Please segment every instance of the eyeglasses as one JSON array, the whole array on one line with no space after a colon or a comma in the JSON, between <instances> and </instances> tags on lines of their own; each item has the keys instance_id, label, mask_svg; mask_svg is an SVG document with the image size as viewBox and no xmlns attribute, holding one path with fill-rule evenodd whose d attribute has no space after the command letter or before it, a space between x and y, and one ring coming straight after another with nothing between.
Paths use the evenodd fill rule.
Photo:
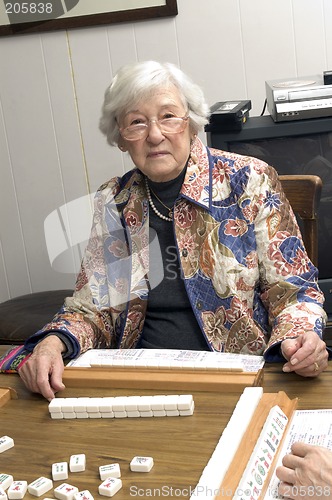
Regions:
<instances>
[{"instance_id":1,"label":"eyeglasses","mask_svg":"<svg viewBox=\"0 0 332 500\"><path fill-rule=\"evenodd\" d=\"M135 124L119 129L122 137L127 140L131 141L135 141L147 137L150 123L154 122L159 128L162 134L177 134L183 131L186 127L189 116L183 117L175 117L165 118L158 120L151 119L146 123L141 123Z\"/></svg>"}]
</instances>

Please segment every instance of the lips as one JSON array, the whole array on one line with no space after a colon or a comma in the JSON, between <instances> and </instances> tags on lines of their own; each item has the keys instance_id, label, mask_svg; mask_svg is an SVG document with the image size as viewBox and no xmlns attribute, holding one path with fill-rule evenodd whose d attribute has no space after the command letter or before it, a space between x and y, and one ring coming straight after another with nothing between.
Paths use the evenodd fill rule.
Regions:
<instances>
[{"instance_id":1,"label":"lips","mask_svg":"<svg viewBox=\"0 0 332 500\"><path fill-rule=\"evenodd\" d=\"M168 151L157 151L153 152L150 152L148 155L148 157L152 158L161 156L169 154Z\"/></svg>"}]
</instances>

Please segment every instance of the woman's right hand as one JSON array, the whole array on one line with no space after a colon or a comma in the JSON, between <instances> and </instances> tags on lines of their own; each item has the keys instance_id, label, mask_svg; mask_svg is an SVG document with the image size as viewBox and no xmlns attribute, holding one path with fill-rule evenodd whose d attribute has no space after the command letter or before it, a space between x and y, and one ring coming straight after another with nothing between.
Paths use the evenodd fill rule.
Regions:
<instances>
[{"instance_id":1,"label":"woman's right hand","mask_svg":"<svg viewBox=\"0 0 332 500\"><path fill-rule=\"evenodd\" d=\"M50 401L55 397L55 393L64 389L65 387L62 381L64 366L62 355L65 349L64 343L56 335L50 335L38 343L34 349L30 357L18 371L19 375L28 389L35 393L39 393Z\"/></svg>"}]
</instances>

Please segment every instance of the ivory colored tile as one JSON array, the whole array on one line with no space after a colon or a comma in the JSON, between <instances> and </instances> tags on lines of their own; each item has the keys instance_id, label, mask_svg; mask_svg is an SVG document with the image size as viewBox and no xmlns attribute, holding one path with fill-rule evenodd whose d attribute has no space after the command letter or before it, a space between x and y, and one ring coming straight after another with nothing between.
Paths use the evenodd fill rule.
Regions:
<instances>
[{"instance_id":1,"label":"ivory colored tile","mask_svg":"<svg viewBox=\"0 0 332 500\"><path fill-rule=\"evenodd\" d=\"M121 479L117 478L114 478L110 477L112 478L107 478L100 486L99 484L98 490L100 495L105 496L111 497L115 495L122 487L122 483Z\"/></svg>"},{"instance_id":2,"label":"ivory colored tile","mask_svg":"<svg viewBox=\"0 0 332 500\"><path fill-rule=\"evenodd\" d=\"M94 500L94 498L90 491L88 490L84 490L80 491L74 495L74 500Z\"/></svg>"},{"instance_id":3,"label":"ivory colored tile","mask_svg":"<svg viewBox=\"0 0 332 500\"><path fill-rule=\"evenodd\" d=\"M86 455L84 454L75 454L70 457L69 468L71 472L80 472L85 471L86 465Z\"/></svg>"},{"instance_id":4,"label":"ivory colored tile","mask_svg":"<svg viewBox=\"0 0 332 500\"><path fill-rule=\"evenodd\" d=\"M136 472L149 472L152 468L154 464L153 458L151 457L147 457L135 456L132 460L130 464L130 467L131 471Z\"/></svg>"},{"instance_id":5,"label":"ivory colored tile","mask_svg":"<svg viewBox=\"0 0 332 500\"><path fill-rule=\"evenodd\" d=\"M118 463L112 463L114 464L109 464L101 466L99 468L100 479L103 481L110 477L115 478L120 478L121 476L121 472L120 467Z\"/></svg>"},{"instance_id":6,"label":"ivory colored tile","mask_svg":"<svg viewBox=\"0 0 332 500\"><path fill-rule=\"evenodd\" d=\"M21 500L25 495L27 491L28 484L27 481L23 480L22 481L16 480L18 481L13 481L7 491L7 495L9 500Z\"/></svg>"},{"instance_id":7,"label":"ivory colored tile","mask_svg":"<svg viewBox=\"0 0 332 500\"><path fill-rule=\"evenodd\" d=\"M54 496L59 500L72 500L74 499L74 495L79 491L77 487L74 486L67 483L62 483L62 484L55 488L54 491Z\"/></svg>"},{"instance_id":8,"label":"ivory colored tile","mask_svg":"<svg viewBox=\"0 0 332 500\"><path fill-rule=\"evenodd\" d=\"M40 477L34 481L29 484L28 485L28 491L30 494L38 497L45 494L45 493L53 488L53 482L51 479L44 477Z\"/></svg>"},{"instance_id":9,"label":"ivory colored tile","mask_svg":"<svg viewBox=\"0 0 332 500\"><path fill-rule=\"evenodd\" d=\"M54 481L63 480L68 479L68 463L66 462L58 462L60 463L56 463L52 464L52 477Z\"/></svg>"},{"instance_id":10,"label":"ivory colored tile","mask_svg":"<svg viewBox=\"0 0 332 500\"><path fill-rule=\"evenodd\" d=\"M8 474L0 474L0 487L4 489L4 490L8 489L11 484L12 484L13 480L13 476Z\"/></svg>"},{"instance_id":11,"label":"ivory colored tile","mask_svg":"<svg viewBox=\"0 0 332 500\"><path fill-rule=\"evenodd\" d=\"M0 439L0 453L1 453L13 447L14 447L14 440L8 436L2 436Z\"/></svg>"}]
</instances>

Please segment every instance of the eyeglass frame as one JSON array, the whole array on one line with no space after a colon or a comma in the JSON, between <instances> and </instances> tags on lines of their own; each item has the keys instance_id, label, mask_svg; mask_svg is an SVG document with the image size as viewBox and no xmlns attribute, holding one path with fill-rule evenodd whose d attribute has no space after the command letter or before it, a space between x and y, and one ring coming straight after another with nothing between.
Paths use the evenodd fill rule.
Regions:
<instances>
[{"instance_id":1,"label":"eyeglass frame","mask_svg":"<svg viewBox=\"0 0 332 500\"><path fill-rule=\"evenodd\" d=\"M187 124L187 123L189 119L189 114L182 117L174 116L170 118L154 119L147 120L147 123L141 123L136 125L144 126L145 127L146 135L144 133L142 136L135 139L129 139L123 136L122 132L129 128L133 126L134 125L130 125L127 127L119 127L119 131L122 138L128 141L132 142L137 141L143 138L145 139L148 135L148 130L151 123L154 122L158 127L162 134L177 134L183 132L185 129L185 125L181 130L174 132L163 132L160 126L159 122L165 120L169 120L175 118L184 121L182 122Z\"/></svg>"}]
</instances>

